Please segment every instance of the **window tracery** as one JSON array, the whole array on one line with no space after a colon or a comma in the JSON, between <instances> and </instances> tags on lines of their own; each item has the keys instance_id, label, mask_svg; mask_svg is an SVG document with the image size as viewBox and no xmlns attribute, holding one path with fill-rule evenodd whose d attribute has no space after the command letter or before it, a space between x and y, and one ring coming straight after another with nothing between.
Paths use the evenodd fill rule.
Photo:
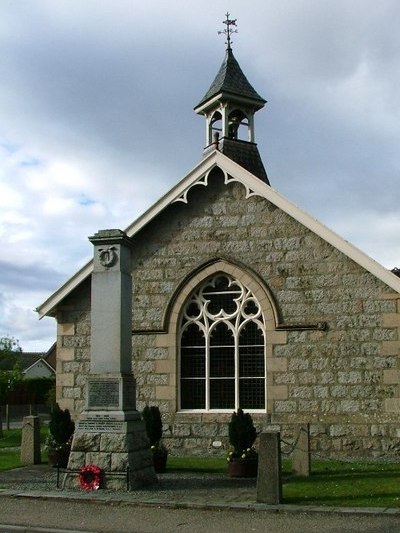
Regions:
<instances>
[{"instance_id":1,"label":"window tracery","mask_svg":"<svg viewBox=\"0 0 400 533\"><path fill-rule=\"evenodd\" d=\"M180 408L184 410L230 410L240 408L250 410L265 410L265 322L261 307L251 291L236 279L225 273L219 273L206 281L193 292L186 302L182 313L179 336L180 360Z\"/></svg>"}]
</instances>

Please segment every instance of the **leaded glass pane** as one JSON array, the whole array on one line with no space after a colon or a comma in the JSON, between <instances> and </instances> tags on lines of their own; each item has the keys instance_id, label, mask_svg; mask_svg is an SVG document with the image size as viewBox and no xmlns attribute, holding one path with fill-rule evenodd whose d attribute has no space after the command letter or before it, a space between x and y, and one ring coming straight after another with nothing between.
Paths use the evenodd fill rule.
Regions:
<instances>
[{"instance_id":1,"label":"leaded glass pane","mask_svg":"<svg viewBox=\"0 0 400 533\"><path fill-rule=\"evenodd\" d=\"M251 300L247 302L244 308L244 313L248 316L256 315L257 314L259 309L254 300Z\"/></svg>"},{"instance_id":2,"label":"leaded glass pane","mask_svg":"<svg viewBox=\"0 0 400 533\"><path fill-rule=\"evenodd\" d=\"M204 334L202 330L198 324L194 323L187 326L184 330L181 337L181 346L205 346L205 341Z\"/></svg>"},{"instance_id":3,"label":"leaded glass pane","mask_svg":"<svg viewBox=\"0 0 400 533\"><path fill-rule=\"evenodd\" d=\"M234 337L232 329L224 322L219 322L213 329L210 336L210 346L217 346L215 345L221 346L234 345Z\"/></svg>"},{"instance_id":4,"label":"leaded glass pane","mask_svg":"<svg viewBox=\"0 0 400 533\"><path fill-rule=\"evenodd\" d=\"M254 347L240 347L239 352L239 377L263 377L265 364L264 363L264 347L262 346Z\"/></svg>"},{"instance_id":5,"label":"leaded glass pane","mask_svg":"<svg viewBox=\"0 0 400 533\"><path fill-rule=\"evenodd\" d=\"M202 351L197 348L187 348L183 347L181 351L181 376L186 378L187 377L205 377L205 353L204 348Z\"/></svg>"},{"instance_id":6,"label":"leaded glass pane","mask_svg":"<svg viewBox=\"0 0 400 533\"><path fill-rule=\"evenodd\" d=\"M219 346L215 347L211 346L210 349L210 377L234 377L235 373L235 352L233 346L226 346L228 347Z\"/></svg>"},{"instance_id":7,"label":"leaded glass pane","mask_svg":"<svg viewBox=\"0 0 400 533\"><path fill-rule=\"evenodd\" d=\"M181 379L181 409L205 409L205 380L195 379Z\"/></svg>"},{"instance_id":8,"label":"leaded glass pane","mask_svg":"<svg viewBox=\"0 0 400 533\"><path fill-rule=\"evenodd\" d=\"M265 406L265 382L264 378L260 379L239 379L239 404L240 408L245 409L263 409Z\"/></svg>"},{"instance_id":9,"label":"leaded glass pane","mask_svg":"<svg viewBox=\"0 0 400 533\"><path fill-rule=\"evenodd\" d=\"M242 328L240 332L239 341L239 345L264 345L264 336L262 331L260 327L256 322L252 321L248 321Z\"/></svg>"},{"instance_id":10,"label":"leaded glass pane","mask_svg":"<svg viewBox=\"0 0 400 533\"><path fill-rule=\"evenodd\" d=\"M198 315L199 317L200 311L199 306L197 302L191 302L188 306L186 312L187 316L191 318L196 318Z\"/></svg>"},{"instance_id":11,"label":"leaded glass pane","mask_svg":"<svg viewBox=\"0 0 400 533\"><path fill-rule=\"evenodd\" d=\"M210 379L210 409L235 409L235 383L234 379Z\"/></svg>"}]
</instances>

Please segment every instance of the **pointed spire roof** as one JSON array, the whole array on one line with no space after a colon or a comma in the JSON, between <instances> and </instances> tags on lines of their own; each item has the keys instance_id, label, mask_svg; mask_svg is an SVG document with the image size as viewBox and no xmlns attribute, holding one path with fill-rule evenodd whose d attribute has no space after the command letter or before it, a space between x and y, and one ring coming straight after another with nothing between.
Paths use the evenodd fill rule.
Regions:
<instances>
[{"instance_id":1,"label":"pointed spire roof","mask_svg":"<svg viewBox=\"0 0 400 533\"><path fill-rule=\"evenodd\" d=\"M262 108L266 102L256 91L249 82L240 67L233 54L232 49L228 46L224 60L213 82L205 95L195 108L196 110L204 105L208 101L221 94L231 97L236 97L242 99L250 100L258 109Z\"/></svg>"}]
</instances>

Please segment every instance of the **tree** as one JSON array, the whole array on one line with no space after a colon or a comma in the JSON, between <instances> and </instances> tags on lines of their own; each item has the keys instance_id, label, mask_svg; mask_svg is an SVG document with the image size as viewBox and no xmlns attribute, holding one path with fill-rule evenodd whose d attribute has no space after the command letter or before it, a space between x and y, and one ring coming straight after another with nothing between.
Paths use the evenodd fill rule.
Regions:
<instances>
[{"instance_id":1,"label":"tree","mask_svg":"<svg viewBox=\"0 0 400 533\"><path fill-rule=\"evenodd\" d=\"M21 378L21 373L20 364L18 360L18 354L22 352L18 340L11 337L1 337L0 340L0 437L3 436L2 419L2 414L1 407L6 401L8 393Z\"/></svg>"}]
</instances>

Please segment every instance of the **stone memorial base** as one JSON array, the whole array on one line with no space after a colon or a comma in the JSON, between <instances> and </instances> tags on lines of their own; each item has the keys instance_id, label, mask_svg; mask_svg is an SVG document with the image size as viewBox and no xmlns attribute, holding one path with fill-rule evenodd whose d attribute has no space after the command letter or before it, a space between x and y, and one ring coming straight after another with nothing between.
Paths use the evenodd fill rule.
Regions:
<instances>
[{"instance_id":1,"label":"stone memorial base","mask_svg":"<svg viewBox=\"0 0 400 533\"><path fill-rule=\"evenodd\" d=\"M129 477L128 488L132 489L158 482L153 465L153 456L150 447L144 423L136 410L127 408L130 401L134 402L134 379L130 376L122 375L104 376L89 376L87 383L87 406L77 422L72 444L68 466L68 470L76 471L87 465L96 465L104 471L103 481L101 487L114 490L127 490L126 470L129 466ZM75 472L67 472L64 481L64 487L80 489L79 474Z\"/></svg>"}]
</instances>

